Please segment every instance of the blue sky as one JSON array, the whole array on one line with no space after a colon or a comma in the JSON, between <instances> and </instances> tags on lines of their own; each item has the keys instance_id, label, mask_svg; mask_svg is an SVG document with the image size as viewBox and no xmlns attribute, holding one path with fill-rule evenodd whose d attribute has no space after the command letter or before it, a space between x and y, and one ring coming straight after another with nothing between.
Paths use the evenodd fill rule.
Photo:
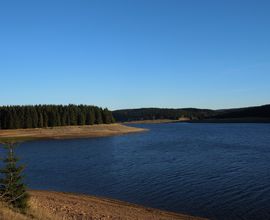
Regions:
<instances>
[{"instance_id":1,"label":"blue sky","mask_svg":"<svg viewBox=\"0 0 270 220\"><path fill-rule=\"evenodd\" d=\"M1 82L0 105L25 104L63 104L74 103L93 104L112 109L146 107L177 107L225 108L265 104L270 102L270 1L248 0L138 0L42 0L38 1L34 0L0 1L0 70Z\"/></svg>"}]
</instances>

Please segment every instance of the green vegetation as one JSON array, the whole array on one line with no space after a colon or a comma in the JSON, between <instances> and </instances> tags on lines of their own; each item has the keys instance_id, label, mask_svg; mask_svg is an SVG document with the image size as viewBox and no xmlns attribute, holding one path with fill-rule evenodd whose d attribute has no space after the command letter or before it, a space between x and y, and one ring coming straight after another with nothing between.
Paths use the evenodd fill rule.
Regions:
<instances>
[{"instance_id":1,"label":"green vegetation","mask_svg":"<svg viewBox=\"0 0 270 220\"><path fill-rule=\"evenodd\" d=\"M116 120L121 122L128 121L150 120L165 119L178 120L179 118L200 119L214 115L215 111L206 109L200 109L190 108L182 109L178 109L146 108L142 108L140 109L134 109L118 110L113 112L113 115Z\"/></svg>"},{"instance_id":2,"label":"green vegetation","mask_svg":"<svg viewBox=\"0 0 270 220\"><path fill-rule=\"evenodd\" d=\"M214 110L190 108L175 109L149 108L133 109L117 110L112 112L107 109L103 109L95 106L79 105L36 105L34 106L6 106L0 107L0 129L34 128L53 127L59 126L80 125L107 124L115 122L114 118L119 122L123 122L147 120L159 120L164 119L177 120L183 118L192 120L215 119L251 118L260 118L263 120L267 118L270 119L270 105L261 106L236 109Z\"/></svg>"},{"instance_id":3,"label":"green vegetation","mask_svg":"<svg viewBox=\"0 0 270 220\"><path fill-rule=\"evenodd\" d=\"M122 122L134 121L149 120L155 120L166 119L177 120L183 118L187 118L194 121L199 121L205 119L217 119L215 120L224 119L231 119L238 118L242 119L255 118L259 122L264 120L266 121L270 119L270 105L264 105L262 106L233 109L214 110L204 109L188 108L178 109L144 108L139 109L135 109L117 110L113 112L113 115L116 120Z\"/></svg>"},{"instance_id":4,"label":"green vegetation","mask_svg":"<svg viewBox=\"0 0 270 220\"><path fill-rule=\"evenodd\" d=\"M80 105L36 105L34 106L6 106L0 107L0 129L7 129L30 128L34 128L53 127L57 126L80 125L87 125L100 124L104 123L107 124L115 122L111 112L111 111L94 106Z\"/></svg>"},{"instance_id":5,"label":"green vegetation","mask_svg":"<svg viewBox=\"0 0 270 220\"><path fill-rule=\"evenodd\" d=\"M244 108L232 109L222 110L218 110L216 116L215 114L214 118L219 119L224 119L243 118L270 118L270 105L265 105L261 106L251 107Z\"/></svg>"},{"instance_id":6,"label":"green vegetation","mask_svg":"<svg viewBox=\"0 0 270 220\"><path fill-rule=\"evenodd\" d=\"M23 166L17 166L18 158L15 157L14 152L15 145L12 143L6 143L4 147L7 151L7 157L1 160L4 162L4 168L0 170L1 177L0 182L0 200L13 207L16 208L20 209L21 211L25 211L28 206L27 204L29 196L26 192L26 190L25 186L22 182L22 177L21 173L24 169Z\"/></svg>"}]
</instances>

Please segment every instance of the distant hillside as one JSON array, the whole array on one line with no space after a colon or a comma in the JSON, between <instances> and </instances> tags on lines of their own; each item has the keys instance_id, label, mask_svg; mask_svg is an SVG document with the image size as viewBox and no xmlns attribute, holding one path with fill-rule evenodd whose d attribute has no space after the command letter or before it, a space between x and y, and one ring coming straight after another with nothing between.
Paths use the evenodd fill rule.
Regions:
<instances>
[{"instance_id":1,"label":"distant hillside","mask_svg":"<svg viewBox=\"0 0 270 220\"><path fill-rule=\"evenodd\" d=\"M187 118L193 121L197 121L207 119L223 120L226 119L252 119L252 121L256 120L261 121L266 119L270 119L270 105L265 105L261 106L242 108L231 109L213 110L207 109L187 108L177 109L149 108L133 109L129 109L119 110L113 111L113 115L116 121L123 122L136 121L147 120L168 119L177 120L183 118Z\"/></svg>"},{"instance_id":2,"label":"distant hillside","mask_svg":"<svg viewBox=\"0 0 270 220\"><path fill-rule=\"evenodd\" d=\"M180 118L199 119L207 118L208 117L213 116L215 115L215 111L207 109L186 108L180 109L175 109L155 108L143 108L139 109L129 109L119 110L113 111L113 115L116 120L116 121L123 122L133 121L148 120L166 119L177 120Z\"/></svg>"},{"instance_id":3,"label":"distant hillside","mask_svg":"<svg viewBox=\"0 0 270 220\"><path fill-rule=\"evenodd\" d=\"M217 110L215 115L208 118L224 119L243 118L270 118L270 105L264 105L262 106L249 107L243 108L233 109Z\"/></svg>"}]
</instances>

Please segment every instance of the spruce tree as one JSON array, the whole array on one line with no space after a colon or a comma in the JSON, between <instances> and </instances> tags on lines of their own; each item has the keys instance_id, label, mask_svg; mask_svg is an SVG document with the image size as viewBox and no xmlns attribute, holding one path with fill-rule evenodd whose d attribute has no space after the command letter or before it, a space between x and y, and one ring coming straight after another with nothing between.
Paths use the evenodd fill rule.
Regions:
<instances>
[{"instance_id":1,"label":"spruce tree","mask_svg":"<svg viewBox=\"0 0 270 220\"><path fill-rule=\"evenodd\" d=\"M24 119L24 128L32 128L32 123L33 125L32 120L31 109L28 105L25 110Z\"/></svg>"},{"instance_id":2,"label":"spruce tree","mask_svg":"<svg viewBox=\"0 0 270 220\"><path fill-rule=\"evenodd\" d=\"M102 112L102 115L103 123L107 124L111 123L111 116L109 111L106 107Z\"/></svg>"},{"instance_id":3,"label":"spruce tree","mask_svg":"<svg viewBox=\"0 0 270 220\"><path fill-rule=\"evenodd\" d=\"M38 114L36 110L37 109L33 107L32 106L31 111L32 124L31 128L35 128L38 127Z\"/></svg>"},{"instance_id":4,"label":"spruce tree","mask_svg":"<svg viewBox=\"0 0 270 220\"><path fill-rule=\"evenodd\" d=\"M90 113L90 125L94 125L95 123L95 112L93 108Z\"/></svg>"},{"instance_id":5,"label":"spruce tree","mask_svg":"<svg viewBox=\"0 0 270 220\"><path fill-rule=\"evenodd\" d=\"M95 109L95 121L96 119L95 124L102 124L103 123L102 114L101 112L103 111L99 108L97 106Z\"/></svg>"},{"instance_id":6,"label":"spruce tree","mask_svg":"<svg viewBox=\"0 0 270 220\"><path fill-rule=\"evenodd\" d=\"M47 112L43 112L43 127L48 127L48 117Z\"/></svg>"},{"instance_id":7,"label":"spruce tree","mask_svg":"<svg viewBox=\"0 0 270 220\"><path fill-rule=\"evenodd\" d=\"M85 112L81 111L79 112L78 113L78 123L76 124L81 125L85 125L86 123L86 119Z\"/></svg>"},{"instance_id":8,"label":"spruce tree","mask_svg":"<svg viewBox=\"0 0 270 220\"><path fill-rule=\"evenodd\" d=\"M112 114L112 112L107 109L98 108L97 106L77 105L30 105L28 106L0 106L0 129L11 129L24 128L49 127L71 125L88 125L106 123L110 123L114 121Z\"/></svg>"},{"instance_id":9,"label":"spruce tree","mask_svg":"<svg viewBox=\"0 0 270 220\"><path fill-rule=\"evenodd\" d=\"M3 169L0 169L1 178L0 181L0 199L10 205L23 211L27 208L28 196L25 185L22 182L22 174L21 174L24 168L25 167L17 165L18 159L19 158L15 157L14 152L15 144L11 143L6 143L4 147L7 151L7 157L3 159L3 161L5 165Z\"/></svg>"},{"instance_id":10,"label":"spruce tree","mask_svg":"<svg viewBox=\"0 0 270 220\"><path fill-rule=\"evenodd\" d=\"M38 118L38 127L41 128L42 128L44 124L43 119L43 114L40 112L39 111Z\"/></svg>"}]
</instances>

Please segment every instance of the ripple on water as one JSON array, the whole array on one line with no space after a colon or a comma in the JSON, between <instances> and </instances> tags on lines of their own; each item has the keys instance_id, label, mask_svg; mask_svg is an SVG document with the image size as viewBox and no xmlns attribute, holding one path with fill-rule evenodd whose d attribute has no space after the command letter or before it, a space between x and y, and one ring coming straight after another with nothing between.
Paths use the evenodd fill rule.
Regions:
<instances>
[{"instance_id":1,"label":"ripple on water","mask_svg":"<svg viewBox=\"0 0 270 220\"><path fill-rule=\"evenodd\" d=\"M238 219L253 220L270 219L270 135L270 124L188 124L174 123L172 124L153 124L135 125L150 129L149 132L112 137L92 139L37 141L22 144L17 152L27 166L26 173L26 181L31 188L57 190L83 193L109 197L158 208L217 219Z\"/></svg>"}]
</instances>

